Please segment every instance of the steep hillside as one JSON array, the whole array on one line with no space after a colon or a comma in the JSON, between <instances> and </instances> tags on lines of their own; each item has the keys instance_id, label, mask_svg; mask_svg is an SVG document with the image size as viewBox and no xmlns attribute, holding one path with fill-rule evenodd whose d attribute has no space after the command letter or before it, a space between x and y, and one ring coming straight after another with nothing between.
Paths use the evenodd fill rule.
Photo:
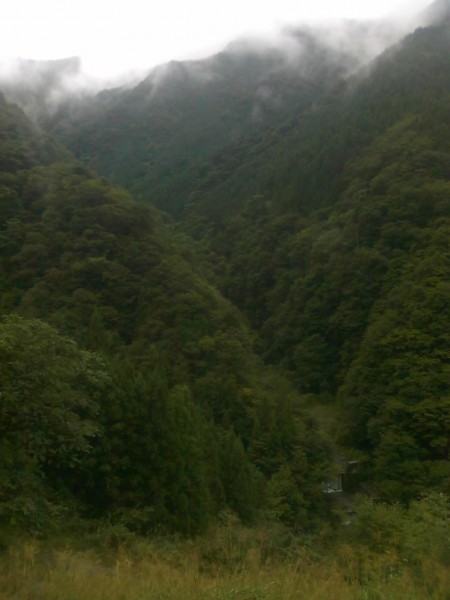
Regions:
<instances>
[{"instance_id":1,"label":"steep hillside","mask_svg":"<svg viewBox=\"0 0 450 600\"><path fill-rule=\"evenodd\" d=\"M224 292L244 310L263 338L268 359L282 365L292 374L301 390L334 398L347 411L343 437L348 445L361 451L362 472L374 491L386 498L409 499L428 489L448 487L449 342L449 312L443 307L448 294L448 251L450 155L449 137L450 75L449 20L440 24L418 30L378 59L372 66L324 99L320 105L293 123L265 138L255 152L241 147L237 165L231 149L207 168L202 183L191 197L189 228L217 257L217 272Z\"/></svg>"},{"instance_id":2,"label":"steep hillside","mask_svg":"<svg viewBox=\"0 0 450 600\"><path fill-rule=\"evenodd\" d=\"M130 89L119 89L103 92L96 97L81 103L67 102L52 118L43 120L43 124L62 140L83 162L114 181L126 186L139 199L148 200L177 217L184 216L189 194L198 179L198 169L202 163L230 145L248 139L248 144L255 145L260 135L282 121L313 105L324 93L357 68L373 47L396 35L387 26L383 32L355 23L341 25L340 38L333 32L303 28L283 32L275 41L254 40L233 42L225 51L206 60L186 62L174 62L157 68L139 85Z\"/></svg>"},{"instance_id":3,"label":"steep hillside","mask_svg":"<svg viewBox=\"0 0 450 600\"><path fill-rule=\"evenodd\" d=\"M450 314L448 309L450 238L450 25L446 1L434 7L431 26L420 28L352 76L335 66L348 64L308 34L299 35L309 61L288 61L278 49L230 49L207 62L173 63L130 90L103 92L93 102L65 104L46 124L86 163L136 192L139 202L86 169L31 126L20 111L2 103L7 137L3 174L6 221L1 235L2 303L5 313L14 311L55 324L79 344L106 357L113 390L100 411L100 424L107 433L80 470L48 469L50 481L62 481L94 515L104 506L139 530L154 529L159 522L168 529L198 530L207 519L227 507L246 519L262 512L299 529L306 528L325 502L320 482L330 471L324 447L310 422L299 410L300 399L276 370L282 369L311 404L334 406L336 445L356 461L359 480L377 498L408 503L426 493L449 491ZM171 232L164 228L149 199L177 218L191 260L209 264L210 282L183 259ZM248 323L256 334L258 351L274 370L264 368L254 353Z\"/></svg>"},{"instance_id":4,"label":"steep hillside","mask_svg":"<svg viewBox=\"0 0 450 600\"><path fill-rule=\"evenodd\" d=\"M1 100L0 109L1 147L0 302L2 315L13 315L0 325L0 342L2 387L0 461L2 476L0 491L1 523L45 527L71 507L95 516L109 515L140 531L166 530L197 531L221 510L230 509L249 520L260 510L299 528L304 528L321 504L320 482L326 468L326 449L314 436L311 423L301 415L295 394L284 380L264 369L253 352L251 335L240 313L184 261L173 238L162 227L156 211L136 203L125 191L100 179L80 165L57 144L30 124L23 112Z\"/></svg>"},{"instance_id":5,"label":"steep hillside","mask_svg":"<svg viewBox=\"0 0 450 600\"><path fill-rule=\"evenodd\" d=\"M206 251L224 294L242 309L260 335L265 359L286 369L301 391L335 403L344 411L345 423L340 434L342 442L359 455L361 476L380 497L407 501L428 489L444 490L448 484L448 363L449 354L447 297L448 211L450 151L448 130L450 95L450 60L448 12L440 10L435 24L417 30L357 74L331 89L322 88L313 103L292 106L289 118L251 135L242 136L209 159L194 142L191 150L204 160L189 165L189 175L181 187L191 193L175 197L184 201L184 207L174 213L185 217L185 226ZM182 99L200 107L196 86ZM183 112L169 111L168 116L180 114L181 123L188 128ZM155 138L147 132L142 134L150 144ZM131 142L132 136L124 135L121 144ZM170 142L162 147L172 156ZM254 63L250 72L259 72Z\"/></svg>"}]
</instances>

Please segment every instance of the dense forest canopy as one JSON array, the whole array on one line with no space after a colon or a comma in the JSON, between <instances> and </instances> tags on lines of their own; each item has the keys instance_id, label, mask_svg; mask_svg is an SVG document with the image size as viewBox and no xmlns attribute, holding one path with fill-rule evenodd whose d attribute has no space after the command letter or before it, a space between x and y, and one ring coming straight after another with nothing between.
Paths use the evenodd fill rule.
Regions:
<instances>
[{"instance_id":1,"label":"dense forest canopy","mask_svg":"<svg viewBox=\"0 0 450 600\"><path fill-rule=\"evenodd\" d=\"M123 523L136 533L175 532L194 534L225 513L234 513L245 522L276 519L297 532L309 531L334 518L323 482L336 473L336 454L358 463L357 483L376 500L412 505L425 495L449 493L450 389L450 20L443 3L430 26L420 28L361 68L304 33L292 33L302 43L303 61L289 61L275 48L259 51L232 47L205 62L173 63L156 71L134 88L105 91L92 98L70 99L55 112L33 114L40 124L0 96L0 524L5 530L17 525L41 532L68 514ZM331 428L312 418L319 408L337 416Z\"/></svg>"},{"instance_id":2,"label":"dense forest canopy","mask_svg":"<svg viewBox=\"0 0 450 600\"><path fill-rule=\"evenodd\" d=\"M164 530L195 532L226 507L248 520L280 500L303 510L286 510L285 519L298 528L305 527L322 504L320 483L329 466L327 446L315 438L310 419L302 414L297 394L283 378L264 367L254 351L254 340L244 317L203 276L185 262L172 234L164 229L160 217L150 208L136 203L126 192L93 175L44 134L35 129L20 110L3 102L0 115L6 142L2 147L1 303L3 315L14 314L2 323L2 412L4 476L0 498L3 521L40 526L71 505L89 515L114 514L141 531ZM273 482L283 476L289 489L279 489ZM73 432L66 431L73 421Z\"/></svg>"}]
</instances>

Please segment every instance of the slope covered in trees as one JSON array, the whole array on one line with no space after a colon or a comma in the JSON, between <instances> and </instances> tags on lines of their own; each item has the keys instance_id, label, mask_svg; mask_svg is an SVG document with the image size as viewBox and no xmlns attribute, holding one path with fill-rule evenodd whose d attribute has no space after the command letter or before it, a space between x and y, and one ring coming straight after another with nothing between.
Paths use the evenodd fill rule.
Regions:
<instances>
[{"instance_id":1,"label":"slope covered in trees","mask_svg":"<svg viewBox=\"0 0 450 600\"><path fill-rule=\"evenodd\" d=\"M292 507L278 516L298 528L306 527L321 503L320 482L327 468L327 452L294 400L295 393L283 379L263 368L253 351L253 341L243 316L183 259L174 238L164 229L155 210L137 203L125 192L81 167L65 150L30 124L21 110L2 101L0 106L1 156L0 304L3 316L13 314L0 324L1 380L1 471L0 503L2 526L16 523L43 528L70 508L91 516L111 516L142 532L160 530L196 532L221 511L228 508L249 520L259 511L275 514L277 503Z\"/></svg>"},{"instance_id":2,"label":"slope covered in trees","mask_svg":"<svg viewBox=\"0 0 450 600\"><path fill-rule=\"evenodd\" d=\"M157 68L137 86L106 91L84 101L68 98L52 116L44 115L40 120L86 164L115 182L125 185L137 198L145 200L178 217L185 214L187 196L195 183L202 164L230 145L245 140L250 147L256 145L261 135L276 124L315 104L322 95L356 68L373 47L396 35L394 30L378 31L376 27L348 23L342 25L341 39L334 39L334 33L305 27L280 32L275 40L244 39L230 44L223 52L204 60L170 63ZM353 39L351 48L347 39Z\"/></svg>"},{"instance_id":3,"label":"slope covered in trees","mask_svg":"<svg viewBox=\"0 0 450 600\"><path fill-rule=\"evenodd\" d=\"M334 398L346 416L343 438L350 447L359 449L363 473L375 492L385 499L411 499L428 489L448 489L449 389L448 361L450 354L448 299L448 252L450 152L448 130L450 97L449 26L446 20L437 25L419 30L378 59L371 68L323 100L322 106L309 114L303 113L297 125L266 139L257 158L241 161L238 169L227 169L232 153L225 154L220 170L191 197L190 231L207 242L226 266L219 274L224 293L243 309L261 334L268 359L286 367L302 391ZM231 206L226 201L227 190L230 194Z\"/></svg>"},{"instance_id":4,"label":"slope covered in trees","mask_svg":"<svg viewBox=\"0 0 450 600\"><path fill-rule=\"evenodd\" d=\"M256 513L275 517L299 531L311 525L326 503L320 482L331 471L326 450L311 421L299 409L306 399L339 409L338 444L359 460L359 477L378 499L408 503L429 492L449 492L449 313L450 154L450 24L444 9L432 25L417 30L352 77L332 76L336 61L307 39L313 73L307 74L276 52L223 53L205 64L171 64L166 72L156 72L135 89L106 92L80 106L69 103L46 124L86 162L138 194L139 204L125 191L94 174L28 121L20 110L1 101L1 313L19 313L2 324L0 344L4 357L4 417L17 424L2 446L4 481L0 499L5 523L18 517L37 523L39 515L73 506L94 517L109 514L136 531L177 530L192 533L227 508L249 521ZM51 387L32 428L20 423L33 398L45 399L46 379L27 374L28 348L44 348ZM53 435L52 412L67 414L78 433L67 450ZM184 235L185 253L158 213L145 199L171 212ZM16 472L29 477L31 503L15 477ZM66 403L54 395L54 388L68 391ZM255 88L272 92L260 94L255 114ZM303 396L303 400L280 373L284 372ZM61 368L60 356L69 356L66 370ZM14 452L25 439L24 452Z\"/></svg>"},{"instance_id":5,"label":"slope covered in trees","mask_svg":"<svg viewBox=\"0 0 450 600\"><path fill-rule=\"evenodd\" d=\"M251 136L241 136L208 159L191 161L176 201L185 203L173 210L209 255L221 289L245 314L260 336L264 358L288 371L300 390L337 403L347 417L341 439L360 454L362 475L382 498L407 500L428 489L444 489L448 484L448 361L450 349L448 337L447 287L449 170L450 152L448 131L450 94L450 59L448 14L443 6L432 25L417 30L357 74L331 88L321 88L313 99L291 107L289 118L281 119ZM207 97L201 85L185 98L196 111ZM177 114L168 102L165 106L172 117ZM171 154L170 142L161 149ZM131 114L135 107L124 99ZM149 190L157 189L144 178ZM101 155L107 146L97 145Z\"/></svg>"}]
</instances>

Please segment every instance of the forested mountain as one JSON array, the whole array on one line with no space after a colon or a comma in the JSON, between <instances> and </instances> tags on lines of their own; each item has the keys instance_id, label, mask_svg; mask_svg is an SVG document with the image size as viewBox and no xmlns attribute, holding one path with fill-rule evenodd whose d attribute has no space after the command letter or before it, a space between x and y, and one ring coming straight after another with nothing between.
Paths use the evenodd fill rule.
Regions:
<instances>
[{"instance_id":1,"label":"forested mountain","mask_svg":"<svg viewBox=\"0 0 450 600\"><path fill-rule=\"evenodd\" d=\"M222 510L232 509L244 519L251 519L257 511L273 513L296 527L306 527L321 503L320 483L327 468L327 448L315 437L310 420L301 414L295 393L283 379L264 368L254 354L252 337L240 313L184 261L174 241L151 208L137 204L128 194L85 169L52 139L35 128L18 108L0 100L1 153L0 164L2 212L0 243L0 306L5 319L0 326L1 387L1 472L0 502L2 523L19 523L43 527L73 506L85 514L114 517L141 531L197 531Z\"/></svg>"},{"instance_id":2,"label":"forested mountain","mask_svg":"<svg viewBox=\"0 0 450 600\"><path fill-rule=\"evenodd\" d=\"M192 196L189 225L194 234L204 238L219 256L226 256L222 285L226 294L245 311L262 336L268 358L290 370L302 391L331 395L344 410L348 424L344 436L350 446L361 449L367 477L384 498L408 499L427 489L449 486L449 356L448 269L449 183L450 151L448 130L450 98L449 21L417 31L379 58L370 68L324 99L322 106L300 117L298 124L265 140L258 157L240 163L238 170L228 169L232 152L224 156L222 175L216 173ZM226 202L227 189L232 191L232 210Z\"/></svg>"},{"instance_id":3,"label":"forested mountain","mask_svg":"<svg viewBox=\"0 0 450 600\"><path fill-rule=\"evenodd\" d=\"M0 450L4 483L0 493L1 518L32 520L76 505L84 515L111 515L142 533L160 528L194 533L223 510L232 510L244 520L263 514L301 530L314 523L326 505L320 482L333 471L326 446L302 407L324 403L340 415L335 442L341 452L358 460L360 480L377 499L407 503L431 491L449 492L450 269L450 24L448 2L439 2L428 15L429 22L362 67L344 47L340 52L302 30L288 34L297 51L235 46L205 62L175 63L156 70L136 88L105 91L93 98L67 100L51 117L40 115L45 135L17 107L0 101L1 233L0 237L1 307L7 318L1 327L3 436ZM65 443L57 429L62 415L69 417ZM170 225L152 205L171 213Z\"/></svg>"},{"instance_id":4,"label":"forested mountain","mask_svg":"<svg viewBox=\"0 0 450 600\"><path fill-rule=\"evenodd\" d=\"M449 290L446 275L448 255L449 136L450 62L448 6L442 2L427 14L433 23L415 31L355 74L329 81L311 94L303 78L299 89L306 93L264 127L230 140L221 151L218 143L210 160L190 136L192 156L188 162L176 193L171 189L169 196L178 200L176 206L160 196L148 177L131 174L141 162L132 163L122 155L121 169L128 169L131 181L123 181L133 189L143 181L208 253L223 293L242 309L261 338L264 358L288 371L300 390L338 404L343 410L348 424L341 437L360 452L363 474L383 498L409 499L424 489L442 489L448 479L448 370L449 342L446 336L449 314L443 306ZM87 124L93 133L83 138L83 126L70 143L81 156L83 143L102 171L101 160L107 161L110 174L116 168L107 145L97 139L94 153L91 139L106 128L103 119ZM192 82L182 99L200 114L209 97L202 82L195 86ZM122 98L133 117L120 125L132 133L135 116L143 117L134 104ZM166 95L163 105L172 119L180 116ZM159 154L172 156L170 139L160 143ZM141 146L131 135L122 137L121 147L133 139L132 148L139 153ZM187 74L187 67L177 65L171 67ZM249 72L260 73L254 63ZM145 133L151 144L157 138ZM290 73L286 81L297 81ZM193 121L181 121L188 128Z\"/></svg>"},{"instance_id":5,"label":"forested mountain","mask_svg":"<svg viewBox=\"0 0 450 600\"><path fill-rule=\"evenodd\" d=\"M359 67L378 46L383 47L399 33L396 28L348 22L340 25L340 32L303 27L280 32L274 40L243 39L232 43L222 52L208 59L184 62L173 62L156 68L138 86L105 91L85 101L68 98L50 117L43 112L40 121L86 164L115 182L125 185L138 199L149 201L161 209L176 215L184 214L187 196L198 176L198 170L203 163L230 145L248 139L249 146L257 146L261 133L313 105L327 91Z\"/></svg>"},{"instance_id":6,"label":"forested mountain","mask_svg":"<svg viewBox=\"0 0 450 600\"><path fill-rule=\"evenodd\" d=\"M449 479L449 377L448 298L448 220L450 149L449 142L450 70L449 25L448 16L438 24L420 29L376 60L371 66L323 98L321 105L299 115L297 122L266 137L252 156L241 149L239 164L234 166L232 148L206 170L203 182L191 195L188 229L216 253L223 292L244 310L264 341L266 358L288 369L302 391L329 397L343 409L347 424L342 435L350 447L360 449L364 475L379 495L389 500L413 498L425 489L446 489Z\"/></svg>"}]
</instances>

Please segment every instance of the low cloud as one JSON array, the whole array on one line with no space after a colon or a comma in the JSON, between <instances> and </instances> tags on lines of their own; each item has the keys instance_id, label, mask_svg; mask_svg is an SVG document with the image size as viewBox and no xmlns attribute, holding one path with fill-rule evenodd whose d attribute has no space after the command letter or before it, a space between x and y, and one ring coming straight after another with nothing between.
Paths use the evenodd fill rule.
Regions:
<instances>
[{"instance_id":1,"label":"low cloud","mask_svg":"<svg viewBox=\"0 0 450 600\"><path fill-rule=\"evenodd\" d=\"M55 111L68 98L75 99L82 99L95 94L105 88L109 88L138 82L137 73L132 70L122 77L107 80L89 76L83 71L81 59L77 57L71 57L66 59L42 61L17 58L0 60L0 90L8 101L19 104L32 118L47 116Z\"/></svg>"},{"instance_id":2,"label":"low cloud","mask_svg":"<svg viewBox=\"0 0 450 600\"><path fill-rule=\"evenodd\" d=\"M274 29L272 33L243 37L229 44L219 56L227 56L236 61L246 55L270 56L268 63L269 75L281 70L292 69L293 75L308 78L314 75L314 70L324 57L344 76L351 75L420 24L426 24L444 11L449 9L450 0L439 0L425 11L418 10L424 6L424 0L411 0L405 8L388 19L361 22L350 20L311 23ZM191 85L206 85L218 78L224 77L223 63L213 58L181 62L173 61L152 69L149 74L145 70L130 71L118 78L106 80L85 75L80 58L46 61L14 59L0 61L0 89L8 100L18 103L33 117L44 114L50 114L69 97L74 100L96 94L99 90L127 85L132 87L140 81L148 88L150 100L171 81L186 81L186 89ZM273 86L268 85L263 76L260 84L255 90L255 108L253 117L258 120L266 105L275 107L280 101Z\"/></svg>"}]
</instances>

